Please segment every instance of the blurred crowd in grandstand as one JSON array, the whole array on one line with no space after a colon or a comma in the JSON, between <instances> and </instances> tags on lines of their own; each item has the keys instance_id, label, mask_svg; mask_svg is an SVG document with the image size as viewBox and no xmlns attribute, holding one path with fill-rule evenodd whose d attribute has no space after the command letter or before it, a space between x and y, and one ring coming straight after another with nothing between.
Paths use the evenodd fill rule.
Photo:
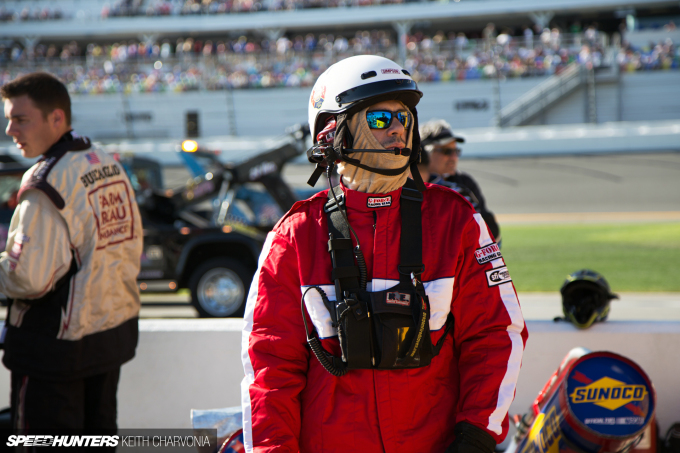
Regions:
<instances>
[{"instance_id":1,"label":"blurred crowd in grandstand","mask_svg":"<svg viewBox=\"0 0 680 453\"><path fill-rule=\"evenodd\" d=\"M140 15L153 16L186 15L217 14L245 13L249 12L266 11L295 10L310 8L345 7L396 4L417 0L149 0L145 2L141 0L117 0L111 5L104 6L102 13L102 18L121 16L136 16Z\"/></svg>"},{"instance_id":2,"label":"blurred crowd in grandstand","mask_svg":"<svg viewBox=\"0 0 680 453\"><path fill-rule=\"evenodd\" d=\"M265 11L298 10L309 8L348 7L393 4L398 4L416 0L116 0L104 5L101 11L101 19L116 17L148 16L201 15L243 13ZM64 14L58 7L53 8L36 6L32 7L27 6L17 10L3 6L0 9L0 21L25 21L59 19L72 17Z\"/></svg>"},{"instance_id":3,"label":"blurred crowd in grandstand","mask_svg":"<svg viewBox=\"0 0 680 453\"><path fill-rule=\"evenodd\" d=\"M19 21L32 21L55 20L63 19L67 17L59 7L52 8L46 7L41 8L37 7L33 8L25 7L18 11L8 8L4 5L0 5L0 22Z\"/></svg>"},{"instance_id":4,"label":"blurred crowd in grandstand","mask_svg":"<svg viewBox=\"0 0 680 453\"><path fill-rule=\"evenodd\" d=\"M247 13L263 11L274 11L297 10L313 8L356 7L428 1L443 1L441 0L113 0L103 4L99 16L103 19L122 17L144 16L151 17ZM71 18L75 17L90 18L94 11L90 10L81 10L64 13L58 6L51 8L49 6L31 5L15 8L0 5L0 22L15 21L30 21Z\"/></svg>"},{"instance_id":5,"label":"blurred crowd in grandstand","mask_svg":"<svg viewBox=\"0 0 680 453\"><path fill-rule=\"evenodd\" d=\"M212 41L190 38L147 43L137 41L80 45L74 42L64 45L38 44L31 55L18 45L0 46L0 85L23 73L40 69L52 72L66 81L71 92L77 94L119 93L207 90L288 86L310 86L327 67L340 59L359 54L379 54L395 60L399 55L395 36L390 31L360 31L349 37L327 34L285 37L274 40L243 36L237 38ZM671 41L652 44L647 48L634 48L624 42L615 54L607 46L594 25L579 33L563 34L556 28L543 30L536 34L528 26L516 33L505 29L498 34L491 23L480 34L480 39L469 39L464 33L438 32L431 36L418 32L408 37L406 67L418 81L441 81L504 77L528 77L554 74L572 62L598 67L607 64L618 64L623 71L674 69L680 68L680 52Z\"/></svg>"}]
</instances>

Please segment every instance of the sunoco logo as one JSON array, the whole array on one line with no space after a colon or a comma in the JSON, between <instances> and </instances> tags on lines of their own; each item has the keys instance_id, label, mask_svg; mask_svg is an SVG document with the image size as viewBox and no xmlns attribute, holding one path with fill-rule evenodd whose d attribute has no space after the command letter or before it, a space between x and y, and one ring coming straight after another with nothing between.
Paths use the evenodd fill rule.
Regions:
<instances>
[{"instance_id":1,"label":"sunoco logo","mask_svg":"<svg viewBox=\"0 0 680 453\"><path fill-rule=\"evenodd\" d=\"M509 272L505 266L500 268L494 269L486 272L488 286L495 286L499 285L503 283L510 282L511 280Z\"/></svg>"},{"instance_id":2,"label":"sunoco logo","mask_svg":"<svg viewBox=\"0 0 680 453\"><path fill-rule=\"evenodd\" d=\"M643 385L630 385L620 381L608 377L604 377L584 387L578 387L569 395L573 404L590 403L613 411L633 401L643 401L648 394L646 387Z\"/></svg>"}]
</instances>

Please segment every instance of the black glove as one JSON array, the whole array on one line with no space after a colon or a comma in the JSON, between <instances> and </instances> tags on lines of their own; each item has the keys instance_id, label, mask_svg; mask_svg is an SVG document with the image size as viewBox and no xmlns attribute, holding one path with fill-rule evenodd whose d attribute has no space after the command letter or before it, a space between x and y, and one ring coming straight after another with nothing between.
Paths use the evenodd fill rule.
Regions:
<instances>
[{"instance_id":1,"label":"black glove","mask_svg":"<svg viewBox=\"0 0 680 453\"><path fill-rule=\"evenodd\" d=\"M494 438L484 430L466 422L460 422L455 426L454 431L456 437L453 443L447 449L445 453L493 453L496 446Z\"/></svg>"}]
</instances>

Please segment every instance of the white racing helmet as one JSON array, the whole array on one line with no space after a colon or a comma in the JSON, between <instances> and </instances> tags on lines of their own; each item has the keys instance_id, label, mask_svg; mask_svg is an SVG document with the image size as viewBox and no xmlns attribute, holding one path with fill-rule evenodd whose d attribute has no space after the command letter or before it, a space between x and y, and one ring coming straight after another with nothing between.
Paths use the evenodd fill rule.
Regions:
<instances>
[{"instance_id":1,"label":"white racing helmet","mask_svg":"<svg viewBox=\"0 0 680 453\"><path fill-rule=\"evenodd\" d=\"M322 160L326 163L341 160L373 172L389 175L402 173L409 165L418 163L420 143L418 128L416 107L422 95L410 73L394 62L381 56L363 55L348 58L333 64L318 78L311 92L308 107L308 120L314 147L308 151L309 160L318 166L309 182L313 186L323 169ZM389 150L351 150L353 140L349 132L346 120L353 114L368 106L386 100L398 100L408 107L414 118L412 145L413 150L404 150L409 157L409 162L405 168L387 170L368 167L347 156L354 152L393 152ZM331 116L337 120L335 138L332 150L317 143L317 135L324 127Z\"/></svg>"},{"instance_id":2,"label":"white racing helmet","mask_svg":"<svg viewBox=\"0 0 680 453\"><path fill-rule=\"evenodd\" d=\"M410 109L414 109L422 96L422 92L418 90L417 85L408 72L394 62L384 57L369 55L362 55L348 58L335 63L319 76L311 92L308 107L308 120L312 137L316 142L316 136L325 125L326 119L330 116L345 112L353 113L365 107L368 102L375 103L385 100L396 99L402 102Z\"/></svg>"}]
</instances>

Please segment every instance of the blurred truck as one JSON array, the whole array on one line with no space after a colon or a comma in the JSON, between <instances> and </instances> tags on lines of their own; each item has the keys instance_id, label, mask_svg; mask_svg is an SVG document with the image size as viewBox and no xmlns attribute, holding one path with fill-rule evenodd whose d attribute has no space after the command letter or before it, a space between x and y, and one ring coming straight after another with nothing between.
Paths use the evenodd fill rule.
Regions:
<instances>
[{"instance_id":1,"label":"blurred truck","mask_svg":"<svg viewBox=\"0 0 680 453\"><path fill-rule=\"evenodd\" d=\"M216 152L199 148L196 142L184 141L179 156L192 178L179 189L164 189L164 171L160 161L133 155L118 157L129 175L136 194L142 218L144 233L144 248L138 280L141 288L158 281L168 282L170 290L190 289L192 303L202 317L242 316L249 288L266 235L282 215L290 209L297 198L292 189L282 180L281 171L286 163L304 153L307 129L300 127L292 131L284 143L237 164L222 164Z\"/></svg>"},{"instance_id":2,"label":"blurred truck","mask_svg":"<svg viewBox=\"0 0 680 453\"><path fill-rule=\"evenodd\" d=\"M185 141L177 152L181 163L181 173L191 177L175 189L166 187L164 179L169 169L158 159L143 157L134 153L114 154L129 176L134 189L142 217L144 245L138 282L142 290L161 287L166 291L190 290L191 302L201 317L242 316L249 288L266 235L298 198L281 177L283 166L306 151L307 126L295 126L277 148L267 150L236 164L225 164L219 160L219 151L203 149L194 141ZM17 204L17 196L23 173L31 166L25 162L19 162L10 155L0 155L0 250L4 250L10 221Z\"/></svg>"}]
</instances>

